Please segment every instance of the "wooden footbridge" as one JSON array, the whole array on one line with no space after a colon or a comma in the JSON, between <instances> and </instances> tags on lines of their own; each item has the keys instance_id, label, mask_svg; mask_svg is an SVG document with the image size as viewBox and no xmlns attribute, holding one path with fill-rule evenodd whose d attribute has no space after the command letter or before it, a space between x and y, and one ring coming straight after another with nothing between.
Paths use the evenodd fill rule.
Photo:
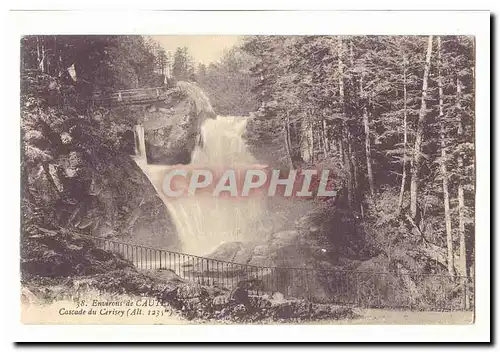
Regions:
<instances>
[{"instance_id":1,"label":"wooden footbridge","mask_svg":"<svg viewBox=\"0 0 500 352\"><path fill-rule=\"evenodd\" d=\"M93 93L92 100L95 104L107 106L124 105L144 105L153 103L158 101L165 100L168 95L173 89L165 86L159 87L130 89L111 92L102 91Z\"/></svg>"}]
</instances>

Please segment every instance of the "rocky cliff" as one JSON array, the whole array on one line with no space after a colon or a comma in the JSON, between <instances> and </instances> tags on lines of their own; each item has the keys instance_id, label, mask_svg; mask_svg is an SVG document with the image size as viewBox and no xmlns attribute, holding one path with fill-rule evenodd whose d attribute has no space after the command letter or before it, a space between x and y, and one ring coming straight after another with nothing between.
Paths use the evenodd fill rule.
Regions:
<instances>
[{"instance_id":1,"label":"rocky cliff","mask_svg":"<svg viewBox=\"0 0 500 352\"><path fill-rule=\"evenodd\" d=\"M130 107L109 109L88 108L75 87L63 83L56 78L35 71L23 72L21 91L22 164L21 168L22 186L22 216L23 234L27 227L33 225L55 231L64 229L97 236L125 239L148 245L176 248L178 242L174 227L165 206L146 177L131 158L133 147L132 127L142 115L139 109Z\"/></svg>"},{"instance_id":2,"label":"rocky cliff","mask_svg":"<svg viewBox=\"0 0 500 352\"><path fill-rule=\"evenodd\" d=\"M216 115L208 99L204 93L196 83L178 82L176 89L171 92L164 101L152 105L148 108L144 118L145 136L148 162L152 164L164 164L168 165L183 164L188 164L191 160L191 154L197 143L202 143L200 135L200 129L204 120L208 118L215 118Z\"/></svg>"}]
</instances>

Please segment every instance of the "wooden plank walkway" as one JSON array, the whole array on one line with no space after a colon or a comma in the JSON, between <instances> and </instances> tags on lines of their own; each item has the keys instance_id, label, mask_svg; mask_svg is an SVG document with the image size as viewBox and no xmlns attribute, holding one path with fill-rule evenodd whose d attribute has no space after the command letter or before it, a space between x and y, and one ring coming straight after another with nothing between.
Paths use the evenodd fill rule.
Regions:
<instances>
[{"instance_id":1,"label":"wooden plank walkway","mask_svg":"<svg viewBox=\"0 0 500 352\"><path fill-rule=\"evenodd\" d=\"M92 96L92 101L99 105L139 105L152 103L166 99L167 93L170 89L166 87L162 86L163 87L144 88L121 90L114 92L94 92Z\"/></svg>"}]
</instances>

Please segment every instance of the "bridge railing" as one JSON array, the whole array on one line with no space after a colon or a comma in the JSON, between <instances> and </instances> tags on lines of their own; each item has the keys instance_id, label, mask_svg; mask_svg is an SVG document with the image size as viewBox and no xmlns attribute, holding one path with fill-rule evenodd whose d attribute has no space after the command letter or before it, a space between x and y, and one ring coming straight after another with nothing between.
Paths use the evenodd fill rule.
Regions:
<instances>
[{"instance_id":1,"label":"bridge railing","mask_svg":"<svg viewBox=\"0 0 500 352\"><path fill-rule=\"evenodd\" d=\"M306 299L311 301L364 307L419 310L467 310L472 308L474 303L474 283L471 277L452 277L445 275L362 271L326 270L307 268L294 268L259 266L237 263L155 248L103 238L84 236L92 239L100 249L116 253L130 261L140 270L171 270L180 277L200 284L231 289L244 282L251 294L272 294L279 291L284 297Z\"/></svg>"},{"instance_id":2,"label":"bridge railing","mask_svg":"<svg viewBox=\"0 0 500 352\"><path fill-rule=\"evenodd\" d=\"M92 96L92 100L96 103L101 104L111 104L124 103L122 104L133 103L148 102L150 101L159 100L164 97L168 89L169 88L163 87L154 87L152 88L142 88L123 90L118 91L114 92L94 92Z\"/></svg>"}]
</instances>

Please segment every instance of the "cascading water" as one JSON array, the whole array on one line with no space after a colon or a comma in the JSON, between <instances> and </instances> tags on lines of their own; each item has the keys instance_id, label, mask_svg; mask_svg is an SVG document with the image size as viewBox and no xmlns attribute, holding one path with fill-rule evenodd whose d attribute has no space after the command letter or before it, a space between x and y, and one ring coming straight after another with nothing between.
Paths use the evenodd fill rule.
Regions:
<instances>
[{"instance_id":1,"label":"cascading water","mask_svg":"<svg viewBox=\"0 0 500 352\"><path fill-rule=\"evenodd\" d=\"M176 219L177 228L181 234L181 238L186 250L197 253L205 253L210 252L224 242L242 241L243 242L251 240L256 237L255 221L259 219L264 208L263 199L253 197L236 199L215 197L208 193L198 195L194 197L186 197L169 202L168 207ZM201 129L203 145L196 147L192 155L192 164L204 166L211 168L229 168L243 164L255 164L256 160L248 151L242 136L247 120L242 117L220 116L215 119L206 119Z\"/></svg>"},{"instance_id":2,"label":"cascading water","mask_svg":"<svg viewBox=\"0 0 500 352\"><path fill-rule=\"evenodd\" d=\"M256 240L259 236L257 224L265 209L265 199L258 197L251 197L234 199L230 197L214 197L209 193L200 194L172 199L165 196L161 190L163 172L173 167L172 166L147 164L146 158L140 156L145 155L145 148L143 144L138 146L138 154L136 161L152 182L167 207L174 222L185 252L202 255L211 252L223 243L236 241L243 242ZM191 165L211 169L225 169L243 165L255 164L256 160L249 152L242 136L246 126L247 117L219 116L215 119L206 119L201 127L202 145L197 146L192 153ZM143 143L144 139L139 137L138 142ZM141 130L136 128L136 133L141 133Z\"/></svg>"}]
</instances>

